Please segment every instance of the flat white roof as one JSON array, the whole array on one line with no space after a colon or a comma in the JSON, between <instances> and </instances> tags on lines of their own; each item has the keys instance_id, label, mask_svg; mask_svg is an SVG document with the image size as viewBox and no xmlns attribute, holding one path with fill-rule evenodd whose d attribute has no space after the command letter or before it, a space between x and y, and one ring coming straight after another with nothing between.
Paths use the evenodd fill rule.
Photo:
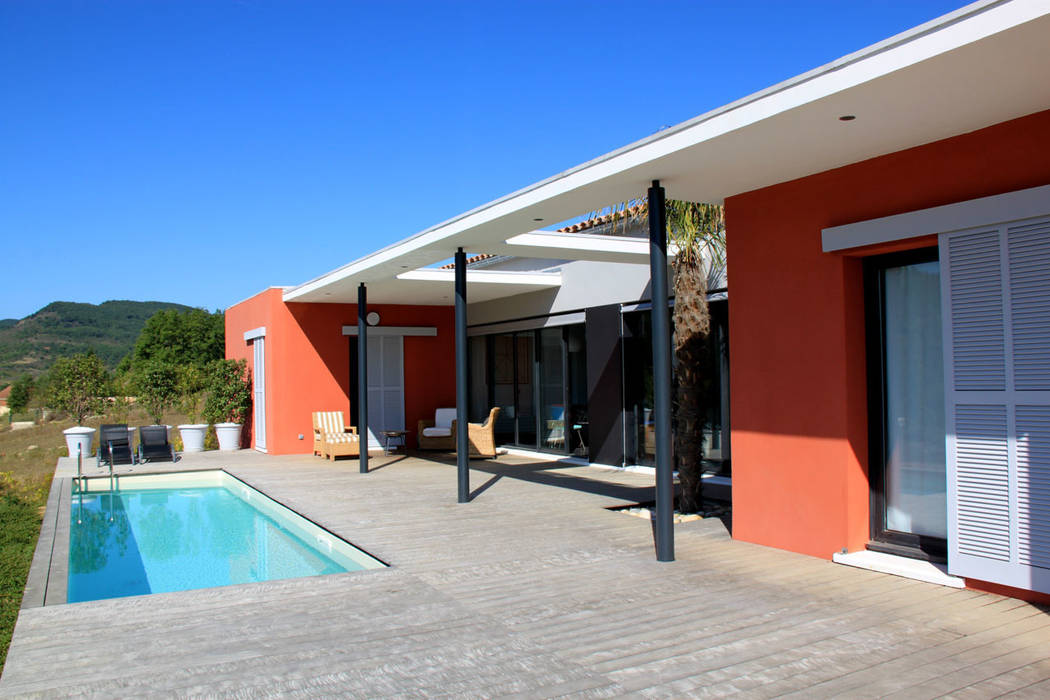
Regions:
<instances>
[{"instance_id":1,"label":"flat white roof","mask_svg":"<svg viewBox=\"0 0 1050 700\"><path fill-rule=\"evenodd\" d=\"M670 198L719 203L734 195L967 132L1050 108L1050 83L1045 74L1050 62L1050 0L982 0L843 58L651 136L467 212L284 292L284 301L354 301L358 283L374 284L451 257L459 246L471 253L525 254L539 257L535 239L515 253L513 239L534 230L537 220L555 222L643 195L652 179L660 179ZM572 245L553 246L549 258L570 258L560 251ZM591 250L594 260L615 251ZM841 115L856 115L853 121L839 121Z\"/></svg>"}]
</instances>

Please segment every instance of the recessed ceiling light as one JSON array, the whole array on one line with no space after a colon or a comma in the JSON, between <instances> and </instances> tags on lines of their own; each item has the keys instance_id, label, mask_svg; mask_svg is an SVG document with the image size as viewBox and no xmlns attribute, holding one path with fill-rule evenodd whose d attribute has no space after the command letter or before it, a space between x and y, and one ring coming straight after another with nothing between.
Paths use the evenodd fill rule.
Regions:
<instances>
[{"instance_id":1,"label":"recessed ceiling light","mask_svg":"<svg viewBox=\"0 0 1050 700\"><path fill-rule=\"evenodd\" d=\"M852 121L856 119L856 116L851 114L846 114L848 115L843 115L839 117L838 116L839 121Z\"/></svg>"}]
</instances>

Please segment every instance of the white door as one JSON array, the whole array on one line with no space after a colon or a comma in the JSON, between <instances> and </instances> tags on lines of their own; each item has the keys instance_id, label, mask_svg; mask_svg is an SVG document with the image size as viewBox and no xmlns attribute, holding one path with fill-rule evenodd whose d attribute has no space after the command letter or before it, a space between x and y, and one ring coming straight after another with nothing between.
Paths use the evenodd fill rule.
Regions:
<instances>
[{"instance_id":1,"label":"white door","mask_svg":"<svg viewBox=\"0 0 1050 700\"><path fill-rule=\"evenodd\" d=\"M952 573L1031 590L1050 592L1050 219L1022 221L940 236L944 325L949 525L949 569Z\"/></svg>"},{"instance_id":2,"label":"white door","mask_svg":"<svg viewBox=\"0 0 1050 700\"><path fill-rule=\"evenodd\" d=\"M384 430L405 430L404 407L403 336L368 336L367 342L368 382L368 438L370 450L385 446L385 439L381 436Z\"/></svg>"},{"instance_id":3,"label":"white door","mask_svg":"<svg viewBox=\"0 0 1050 700\"><path fill-rule=\"evenodd\" d=\"M259 337L253 340L254 358L253 383L254 395L253 399L254 407L254 419L255 448L261 450L266 450L265 373L264 337Z\"/></svg>"}]
</instances>

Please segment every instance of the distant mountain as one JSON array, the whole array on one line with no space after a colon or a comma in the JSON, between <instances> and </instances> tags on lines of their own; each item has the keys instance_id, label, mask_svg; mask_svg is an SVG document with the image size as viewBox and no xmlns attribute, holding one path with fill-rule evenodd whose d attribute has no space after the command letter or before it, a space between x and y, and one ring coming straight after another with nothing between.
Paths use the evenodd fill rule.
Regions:
<instances>
[{"instance_id":1,"label":"distant mountain","mask_svg":"<svg viewBox=\"0 0 1050 700\"><path fill-rule=\"evenodd\" d=\"M171 303L150 301L146 302L117 300L105 302L99 305L70 302L54 302L21 320L11 319L0 320L0 385L26 373L36 376L48 369L56 358L93 349L110 369L115 368L122 358L130 352L146 320L158 311L166 309L188 310L192 307Z\"/></svg>"}]
</instances>

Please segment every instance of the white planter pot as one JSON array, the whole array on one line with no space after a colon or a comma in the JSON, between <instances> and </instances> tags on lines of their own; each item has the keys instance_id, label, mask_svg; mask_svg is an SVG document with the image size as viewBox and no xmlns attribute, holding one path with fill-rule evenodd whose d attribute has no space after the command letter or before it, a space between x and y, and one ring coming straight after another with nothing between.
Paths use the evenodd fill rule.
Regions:
<instances>
[{"instance_id":1,"label":"white planter pot","mask_svg":"<svg viewBox=\"0 0 1050 700\"><path fill-rule=\"evenodd\" d=\"M182 439L183 445L183 452L200 452L204 450L204 445L205 437L207 432L208 424L186 424L178 426Z\"/></svg>"},{"instance_id":2,"label":"white planter pot","mask_svg":"<svg viewBox=\"0 0 1050 700\"><path fill-rule=\"evenodd\" d=\"M241 424L233 423L219 423L215 425L220 451L234 451L240 449L240 444Z\"/></svg>"},{"instance_id":3,"label":"white planter pot","mask_svg":"<svg viewBox=\"0 0 1050 700\"><path fill-rule=\"evenodd\" d=\"M97 431L93 428L77 426L63 431L66 440L69 457L75 458L78 453L78 448L84 459L93 456L92 447L93 434Z\"/></svg>"}]
</instances>

